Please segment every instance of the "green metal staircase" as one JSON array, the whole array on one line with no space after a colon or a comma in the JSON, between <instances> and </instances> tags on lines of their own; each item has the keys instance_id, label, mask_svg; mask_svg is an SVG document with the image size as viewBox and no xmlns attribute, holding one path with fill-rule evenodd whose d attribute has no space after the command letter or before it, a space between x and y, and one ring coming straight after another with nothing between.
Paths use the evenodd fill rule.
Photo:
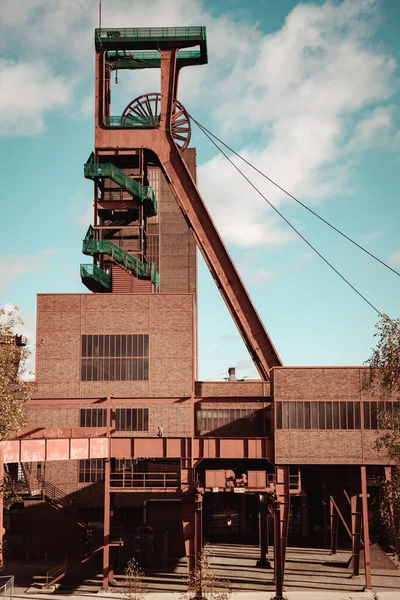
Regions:
<instances>
[{"instance_id":1,"label":"green metal staircase","mask_svg":"<svg viewBox=\"0 0 400 600\"><path fill-rule=\"evenodd\" d=\"M159 285L159 275L153 263L143 263L132 256L114 243L108 240L94 240L94 228L90 226L83 242L83 246L82 250L84 254L93 256L97 254L106 254L115 262L127 270L139 279L147 279L153 281L157 290ZM108 275L98 267L93 266L93 275L88 274L89 277L98 278ZM81 265L81 275L83 271L87 274L87 268L91 265ZM110 279L110 287L111 285L111 277Z\"/></svg>"},{"instance_id":2,"label":"green metal staircase","mask_svg":"<svg viewBox=\"0 0 400 600\"><path fill-rule=\"evenodd\" d=\"M80 267L80 273L82 281L85 286L93 292L104 292L111 291L112 283L111 276L98 266L91 264L82 264Z\"/></svg>"},{"instance_id":3,"label":"green metal staircase","mask_svg":"<svg viewBox=\"0 0 400 600\"><path fill-rule=\"evenodd\" d=\"M124 190L131 194L133 198L143 205L147 217L155 216L157 213L157 201L153 189L149 186L143 186L131 178L111 163L94 163L94 153L92 153L84 166L84 174L85 178L93 180L104 178L109 178L117 184Z\"/></svg>"}]
</instances>

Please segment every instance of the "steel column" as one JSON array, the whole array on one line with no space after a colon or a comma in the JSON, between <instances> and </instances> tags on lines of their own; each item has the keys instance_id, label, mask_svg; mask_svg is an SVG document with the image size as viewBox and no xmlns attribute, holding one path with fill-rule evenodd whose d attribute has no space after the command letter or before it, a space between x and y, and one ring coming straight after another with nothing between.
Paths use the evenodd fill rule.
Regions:
<instances>
[{"instance_id":1,"label":"steel column","mask_svg":"<svg viewBox=\"0 0 400 600\"><path fill-rule=\"evenodd\" d=\"M330 505L330 522L331 544L331 554L334 555L337 553L337 547L338 525L338 515L335 504L331 495L329 499Z\"/></svg>"},{"instance_id":2,"label":"steel column","mask_svg":"<svg viewBox=\"0 0 400 600\"><path fill-rule=\"evenodd\" d=\"M368 513L368 496L367 491L366 470L366 466L361 466L361 489L362 511L362 515L364 539L364 550L365 572L365 590L367 591L372 590L371 563L370 554L369 520Z\"/></svg>"},{"instance_id":3,"label":"steel column","mask_svg":"<svg viewBox=\"0 0 400 600\"><path fill-rule=\"evenodd\" d=\"M256 567L271 568L270 560L267 558L268 552L268 516L267 501L266 494L259 494L259 527L260 553L260 557L256 564Z\"/></svg>"},{"instance_id":4,"label":"steel column","mask_svg":"<svg viewBox=\"0 0 400 600\"><path fill-rule=\"evenodd\" d=\"M105 462L104 496L104 537L103 560L103 589L108 589L110 569L110 459L106 457Z\"/></svg>"},{"instance_id":5,"label":"steel column","mask_svg":"<svg viewBox=\"0 0 400 600\"><path fill-rule=\"evenodd\" d=\"M274 511L274 571L275 593L274 600L284 600L283 591L283 575L282 568L281 527L281 511L280 502L276 500Z\"/></svg>"},{"instance_id":6,"label":"steel column","mask_svg":"<svg viewBox=\"0 0 400 600\"><path fill-rule=\"evenodd\" d=\"M359 489L355 489L351 496L351 518L352 540L352 577L358 579L360 575L360 559L361 537L361 525L362 521L361 502L359 491Z\"/></svg>"}]
</instances>

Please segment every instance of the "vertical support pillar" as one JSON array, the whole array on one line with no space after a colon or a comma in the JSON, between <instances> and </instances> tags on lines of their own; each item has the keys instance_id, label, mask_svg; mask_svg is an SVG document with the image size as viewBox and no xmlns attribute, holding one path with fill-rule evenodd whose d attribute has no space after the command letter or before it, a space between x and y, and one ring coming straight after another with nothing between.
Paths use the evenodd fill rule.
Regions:
<instances>
[{"instance_id":1,"label":"vertical support pillar","mask_svg":"<svg viewBox=\"0 0 400 600\"><path fill-rule=\"evenodd\" d=\"M336 556L337 550L338 525L338 516L335 504L332 497L330 495L329 499L330 511L330 523L331 545L331 554Z\"/></svg>"},{"instance_id":2,"label":"vertical support pillar","mask_svg":"<svg viewBox=\"0 0 400 600\"><path fill-rule=\"evenodd\" d=\"M108 589L110 570L110 458L105 458L105 471L104 494L104 537L103 546L104 544L103 553L103 588L104 590Z\"/></svg>"},{"instance_id":3,"label":"vertical support pillar","mask_svg":"<svg viewBox=\"0 0 400 600\"><path fill-rule=\"evenodd\" d=\"M281 511L280 502L276 500L274 511L274 570L275 592L274 600L284 600L283 591L283 578L281 554L282 554L281 541L282 541L281 534Z\"/></svg>"},{"instance_id":4,"label":"vertical support pillar","mask_svg":"<svg viewBox=\"0 0 400 600\"><path fill-rule=\"evenodd\" d=\"M328 527L329 523L330 505L330 499L325 486L324 487L323 512L323 544L324 548L328 548Z\"/></svg>"},{"instance_id":5,"label":"vertical support pillar","mask_svg":"<svg viewBox=\"0 0 400 600\"><path fill-rule=\"evenodd\" d=\"M283 600L283 589L286 551L289 521L290 505L289 472L289 468L286 464L285 466L276 466L276 486L277 502L274 514L274 560L276 600Z\"/></svg>"},{"instance_id":6,"label":"vertical support pillar","mask_svg":"<svg viewBox=\"0 0 400 600\"><path fill-rule=\"evenodd\" d=\"M361 526L362 520L360 492L359 486L356 486L352 493L350 501L351 503L351 522L352 544L352 578L358 579L360 576L360 560L361 538Z\"/></svg>"},{"instance_id":7,"label":"vertical support pillar","mask_svg":"<svg viewBox=\"0 0 400 600\"><path fill-rule=\"evenodd\" d=\"M203 531L202 508L202 501L203 499L201 494L197 492L196 496L195 507L195 561L195 565L197 568L199 559L200 558L203 545Z\"/></svg>"},{"instance_id":8,"label":"vertical support pillar","mask_svg":"<svg viewBox=\"0 0 400 600\"><path fill-rule=\"evenodd\" d=\"M107 397L106 422L106 426L108 442L108 456L105 460L104 494L104 521L103 554L103 588L104 590L108 589L110 577L112 575L110 567L110 522L111 500L110 483L111 461L111 438L112 428L115 428L115 416L114 403L110 394Z\"/></svg>"},{"instance_id":9,"label":"vertical support pillar","mask_svg":"<svg viewBox=\"0 0 400 600\"><path fill-rule=\"evenodd\" d=\"M160 128L166 131L170 131L172 114L175 99L176 87L176 79L177 75L176 68L176 59L177 49L169 49L167 50L161 50L161 103Z\"/></svg>"},{"instance_id":10,"label":"vertical support pillar","mask_svg":"<svg viewBox=\"0 0 400 600\"><path fill-rule=\"evenodd\" d=\"M259 494L259 535L260 553L260 557L256 564L257 567L266 568L271 568L270 560L267 558L268 552L268 522L267 518L268 514L266 496L266 494Z\"/></svg>"},{"instance_id":11,"label":"vertical support pillar","mask_svg":"<svg viewBox=\"0 0 400 600\"><path fill-rule=\"evenodd\" d=\"M364 550L365 572L365 590L367 591L372 590L371 565L370 552L369 522L368 513L368 498L367 489L366 470L366 466L361 466L361 490L362 512L362 518L364 538Z\"/></svg>"}]
</instances>

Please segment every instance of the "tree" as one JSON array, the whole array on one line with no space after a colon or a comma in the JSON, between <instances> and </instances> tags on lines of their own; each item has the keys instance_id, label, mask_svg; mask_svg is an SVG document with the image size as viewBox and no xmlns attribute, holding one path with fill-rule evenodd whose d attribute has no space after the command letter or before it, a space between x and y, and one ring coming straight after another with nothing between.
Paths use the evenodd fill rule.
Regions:
<instances>
[{"instance_id":1,"label":"tree","mask_svg":"<svg viewBox=\"0 0 400 600\"><path fill-rule=\"evenodd\" d=\"M180 596L180 600L229 600L231 594L228 581L222 580L217 576L210 563L210 555L208 550L205 546L200 553L197 567L190 574L188 584L189 591L184 593Z\"/></svg>"},{"instance_id":2,"label":"tree","mask_svg":"<svg viewBox=\"0 0 400 600\"><path fill-rule=\"evenodd\" d=\"M21 336L16 336L15 329L23 324L16 306L10 309L0 308L0 443L9 438L11 434L21 428L25 423L25 409L29 396L30 384L21 380L22 373L24 373L29 352ZM7 476L0 478L0 510L2 515L3 507L7 508L19 498L12 483ZM1 524L0 531L0 569L3 562L3 546L2 541L3 529ZM0 451L0 460L3 461L3 453ZM1 463L1 471L3 474L3 467Z\"/></svg>"},{"instance_id":3,"label":"tree","mask_svg":"<svg viewBox=\"0 0 400 600\"><path fill-rule=\"evenodd\" d=\"M25 345L16 345L21 336L16 336L16 329L24 323L18 314L19 310L16 306L11 309L0 308L0 441L8 439L11 434L25 425L26 406L30 392L30 384L21 379L26 370L26 361L29 355L29 351Z\"/></svg>"},{"instance_id":4,"label":"tree","mask_svg":"<svg viewBox=\"0 0 400 600\"><path fill-rule=\"evenodd\" d=\"M130 558L124 570L124 588L126 589L125 596L130 600L143 600L145 596L145 591L146 587L143 581L143 573L138 563L134 558Z\"/></svg>"},{"instance_id":5,"label":"tree","mask_svg":"<svg viewBox=\"0 0 400 600\"><path fill-rule=\"evenodd\" d=\"M390 541L394 546L396 554L400 557L400 405L395 404L400 398L400 319L390 319L388 315L384 314L376 326L378 331L375 335L378 339L377 345L367 363L370 368L369 386L378 383L378 388L382 397L395 402L385 405L391 409L381 411L378 415L379 434L375 446L378 451L384 450L390 462L393 466L391 470L391 477L382 481L380 485L380 494L379 499L380 513Z\"/></svg>"}]
</instances>

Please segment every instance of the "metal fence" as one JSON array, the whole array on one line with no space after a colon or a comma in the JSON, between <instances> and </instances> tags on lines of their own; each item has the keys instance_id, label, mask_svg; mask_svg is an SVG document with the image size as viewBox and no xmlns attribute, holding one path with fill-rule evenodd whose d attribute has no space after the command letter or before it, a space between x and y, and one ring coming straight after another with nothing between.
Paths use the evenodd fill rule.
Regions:
<instances>
[{"instance_id":1,"label":"metal fence","mask_svg":"<svg viewBox=\"0 0 400 600\"><path fill-rule=\"evenodd\" d=\"M7 598L13 598L14 578L14 576L0 576L0 598L6 599Z\"/></svg>"}]
</instances>

